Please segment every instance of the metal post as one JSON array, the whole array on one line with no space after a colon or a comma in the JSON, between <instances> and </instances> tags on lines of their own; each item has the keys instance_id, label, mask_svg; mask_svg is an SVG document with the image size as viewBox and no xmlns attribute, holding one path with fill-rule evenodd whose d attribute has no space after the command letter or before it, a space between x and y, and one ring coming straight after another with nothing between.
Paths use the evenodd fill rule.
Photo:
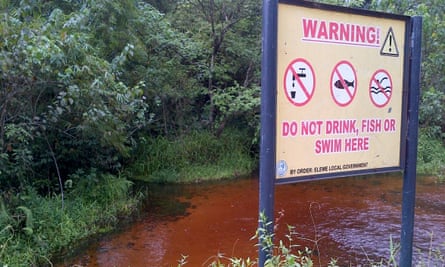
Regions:
<instances>
[{"instance_id":1,"label":"metal post","mask_svg":"<svg viewBox=\"0 0 445 267\"><path fill-rule=\"evenodd\" d=\"M276 110L276 81L277 43L277 20L278 4L277 0L263 0L262 41L262 73L261 84L262 88L261 93L261 120L260 151L259 196L259 212L266 217L267 221L259 220L259 229L264 229L269 233L273 233L274 207L275 156ZM264 266L264 264L270 254L270 248L264 248L262 240L260 235L259 242L259 266Z\"/></svg>"},{"instance_id":2,"label":"metal post","mask_svg":"<svg viewBox=\"0 0 445 267\"><path fill-rule=\"evenodd\" d=\"M417 146L418 140L418 110L420 94L420 77L421 55L422 18L418 16L411 18L411 39L410 69L408 109L408 132L407 139L406 162L404 174L403 189L402 216L400 267L408 267L412 266L412 251L413 241L415 204L416 176Z\"/></svg>"}]
</instances>

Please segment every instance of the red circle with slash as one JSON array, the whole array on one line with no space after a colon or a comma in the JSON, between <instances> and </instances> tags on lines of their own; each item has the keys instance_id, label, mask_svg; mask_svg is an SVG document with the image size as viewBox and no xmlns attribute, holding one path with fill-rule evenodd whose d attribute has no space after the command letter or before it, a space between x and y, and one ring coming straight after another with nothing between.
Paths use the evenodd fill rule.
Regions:
<instances>
[{"instance_id":1,"label":"red circle with slash","mask_svg":"<svg viewBox=\"0 0 445 267\"><path fill-rule=\"evenodd\" d=\"M310 63L306 60L302 58L297 58L290 63L286 69L284 77L284 89L287 99L293 104L297 106L302 106L306 104L310 101L314 94L315 90L315 73Z\"/></svg>"},{"instance_id":2,"label":"red circle with slash","mask_svg":"<svg viewBox=\"0 0 445 267\"><path fill-rule=\"evenodd\" d=\"M369 86L369 90L370 98L373 104L378 107L382 107L386 106L389 102L391 98L392 94L392 82L391 75L383 69L378 70L372 75Z\"/></svg>"},{"instance_id":3,"label":"red circle with slash","mask_svg":"<svg viewBox=\"0 0 445 267\"><path fill-rule=\"evenodd\" d=\"M350 62L346 61L339 61L334 68L331 74L331 95L336 104L342 107L349 105L353 100L356 94L357 90L357 77L356 72L353 66Z\"/></svg>"}]
</instances>

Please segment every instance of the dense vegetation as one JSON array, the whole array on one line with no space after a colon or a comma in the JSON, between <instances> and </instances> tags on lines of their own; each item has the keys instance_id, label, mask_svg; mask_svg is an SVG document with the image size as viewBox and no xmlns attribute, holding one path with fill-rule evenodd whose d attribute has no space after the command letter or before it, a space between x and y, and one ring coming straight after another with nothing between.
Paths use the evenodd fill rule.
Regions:
<instances>
[{"instance_id":1,"label":"dense vegetation","mask_svg":"<svg viewBox=\"0 0 445 267\"><path fill-rule=\"evenodd\" d=\"M60 1L0 0L0 265L20 266L43 265L56 253L68 248L76 241L112 227L119 217L135 210L138 195L131 194L131 178L188 182L210 177L220 178L244 175L253 169L258 148L261 34L261 5L255 0L224 1L220 0L66 0ZM352 1L337 0L328 2L337 4L424 17L422 96L420 120L419 171L444 175L445 90L444 83L445 53L444 7L439 0L380 1L360 0Z\"/></svg>"}]
</instances>

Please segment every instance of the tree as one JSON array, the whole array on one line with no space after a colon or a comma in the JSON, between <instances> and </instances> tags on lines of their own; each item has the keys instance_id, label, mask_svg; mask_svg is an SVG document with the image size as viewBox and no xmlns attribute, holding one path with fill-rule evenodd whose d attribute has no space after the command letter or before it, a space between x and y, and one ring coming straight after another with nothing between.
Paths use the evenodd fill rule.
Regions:
<instances>
[{"instance_id":1,"label":"tree","mask_svg":"<svg viewBox=\"0 0 445 267\"><path fill-rule=\"evenodd\" d=\"M436 0L418 1L420 0L401 1L387 0L378 2L374 0L374 7L379 10L413 16L418 15L422 16L423 20L422 55L422 65L421 88L422 92L420 108L420 126L428 130L426 131L434 138L445 140L445 79L444 75L445 71L445 56L443 52L445 45L443 41L445 38L445 33L444 29L445 23L445 15L444 17L445 8L441 1Z\"/></svg>"},{"instance_id":2,"label":"tree","mask_svg":"<svg viewBox=\"0 0 445 267\"><path fill-rule=\"evenodd\" d=\"M3 13L1 24L3 34L0 38L0 66L2 70L0 84L1 101L0 106L0 126L1 164L0 184L14 186L33 184L38 187L51 189L55 181L61 182L77 170L94 168L112 172L118 170L123 158L128 156L132 145L135 132L146 125L150 117L147 104L142 97L145 86L143 81L128 86L120 77L126 62L134 54L134 46L127 43L118 53L113 49L113 57L103 59L102 47L92 47L94 37L88 21L93 5L83 5L77 10L67 14L56 6L52 9L47 5L48 14L38 13L43 9L35 3L31 4L11 5L8 11Z\"/></svg>"},{"instance_id":3,"label":"tree","mask_svg":"<svg viewBox=\"0 0 445 267\"><path fill-rule=\"evenodd\" d=\"M445 75L445 56L443 52L445 48L444 39L445 41L445 16L445 8L440 0L429 0L425 1L415 0L402 1L392 0L355 0L351 1L347 0L327 0L322 2L351 6L360 7L388 13L403 14L411 16L417 15L422 16L423 20L422 54L421 97L419 121L421 127L433 138L438 138L445 142Z\"/></svg>"},{"instance_id":4,"label":"tree","mask_svg":"<svg viewBox=\"0 0 445 267\"><path fill-rule=\"evenodd\" d=\"M206 89L204 107L207 117L205 121L210 128L214 129L217 136L222 131L229 120L257 109L258 102L254 105L246 105L240 101L251 101L256 99L245 95L255 96L258 100L259 92L260 38L260 13L261 7L257 1L249 0L226 1L218 0L188 0L181 3L170 17L174 26L194 40L200 48L197 52L193 64L199 80ZM233 108L226 108L230 103ZM235 98L239 102L232 102Z\"/></svg>"}]
</instances>

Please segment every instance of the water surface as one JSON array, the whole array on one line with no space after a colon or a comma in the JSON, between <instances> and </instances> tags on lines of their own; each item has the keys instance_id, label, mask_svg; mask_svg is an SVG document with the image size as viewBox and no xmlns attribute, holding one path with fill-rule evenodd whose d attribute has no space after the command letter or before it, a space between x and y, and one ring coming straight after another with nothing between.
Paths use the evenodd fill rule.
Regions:
<instances>
[{"instance_id":1,"label":"water surface","mask_svg":"<svg viewBox=\"0 0 445 267\"><path fill-rule=\"evenodd\" d=\"M70 266L75 265L95 267L122 266L176 266L182 255L187 255L187 266L207 266L217 256L257 258L256 239L251 239L255 233L258 222L258 179L252 178L201 184L173 186L152 186L145 214L142 218L122 231L105 237L93 244L73 261L64 263L59 266ZM402 177L395 175L381 175L317 181L276 186L275 197L275 212L276 240L288 241L286 234L289 234L288 225L292 225L292 243L311 248L319 258L315 258L317 265L325 266L331 258L336 258L341 265L348 266L365 265L389 256L390 241L399 242L400 238ZM442 249L444 255L445 231L445 185L437 183L434 178L420 178L417 183L417 194L414 244L415 257L419 258L417 250L428 250L431 246Z\"/></svg>"}]
</instances>

